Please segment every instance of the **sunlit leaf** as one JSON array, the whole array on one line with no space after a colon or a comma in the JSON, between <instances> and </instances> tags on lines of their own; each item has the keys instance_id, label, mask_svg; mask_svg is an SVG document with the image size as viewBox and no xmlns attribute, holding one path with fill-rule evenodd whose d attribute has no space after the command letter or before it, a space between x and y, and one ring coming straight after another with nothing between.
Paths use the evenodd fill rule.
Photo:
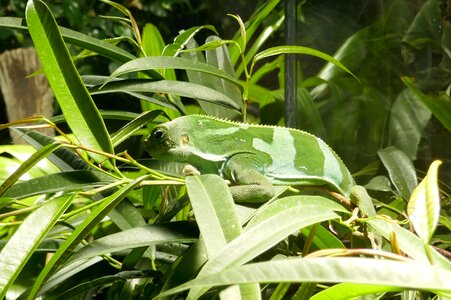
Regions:
<instances>
[{"instance_id":1,"label":"sunlit leaf","mask_svg":"<svg viewBox=\"0 0 451 300\"><path fill-rule=\"evenodd\" d=\"M430 166L426 176L414 190L411 195L407 208L407 212L412 225L418 235L427 243L429 242L437 226L440 212L440 199L437 175L438 169L442 162L436 159Z\"/></svg>"},{"instance_id":2,"label":"sunlit leaf","mask_svg":"<svg viewBox=\"0 0 451 300\"><path fill-rule=\"evenodd\" d=\"M0 197L23 175L40 161L62 145L58 143L53 143L55 144L50 144L43 147L34 153L25 161L20 165L18 169L5 180L0 187Z\"/></svg>"}]
</instances>

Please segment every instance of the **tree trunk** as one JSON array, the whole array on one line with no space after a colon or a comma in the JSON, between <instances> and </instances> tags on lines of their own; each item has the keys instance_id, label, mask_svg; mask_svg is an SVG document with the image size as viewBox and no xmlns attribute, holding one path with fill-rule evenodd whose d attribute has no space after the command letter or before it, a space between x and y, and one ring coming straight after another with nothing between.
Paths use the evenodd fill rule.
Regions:
<instances>
[{"instance_id":1,"label":"tree trunk","mask_svg":"<svg viewBox=\"0 0 451 300\"><path fill-rule=\"evenodd\" d=\"M14 121L33 116L40 116L51 117L53 114L53 95L45 75L41 74L27 78L27 76L41 69L41 66L36 54L34 48L17 48L19 49L9 50L0 54L0 85L6 109L9 122ZM10 131L13 143L24 143L22 139L14 132ZM39 130L48 135L53 135L53 129L47 128Z\"/></svg>"}]
</instances>

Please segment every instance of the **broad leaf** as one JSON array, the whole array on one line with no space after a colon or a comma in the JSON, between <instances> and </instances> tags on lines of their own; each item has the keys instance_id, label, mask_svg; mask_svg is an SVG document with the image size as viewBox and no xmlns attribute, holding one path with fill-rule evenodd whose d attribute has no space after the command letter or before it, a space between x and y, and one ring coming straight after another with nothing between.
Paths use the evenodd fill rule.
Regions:
<instances>
[{"instance_id":1,"label":"broad leaf","mask_svg":"<svg viewBox=\"0 0 451 300\"><path fill-rule=\"evenodd\" d=\"M190 202L193 208L196 218L208 255L212 258L229 242L241 234L241 226L237 216L232 196L230 190L220 176L208 174L210 175L190 176L186 178L187 191L190 198Z\"/></svg>"},{"instance_id":2,"label":"broad leaf","mask_svg":"<svg viewBox=\"0 0 451 300\"><path fill-rule=\"evenodd\" d=\"M391 110L389 124L389 144L396 147L406 153L410 158L415 159L417 155L418 146L423 135L423 131L431 116L430 112L424 104L409 90L403 90L396 99Z\"/></svg>"},{"instance_id":3,"label":"broad leaf","mask_svg":"<svg viewBox=\"0 0 451 300\"><path fill-rule=\"evenodd\" d=\"M380 158L388 172L391 180L397 190L404 199L409 199L410 195L417 184L417 179L415 169L411 160L406 154L394 147L387 147L387 148L379 150L378 154Z\"/></svg>"}]
</instances>

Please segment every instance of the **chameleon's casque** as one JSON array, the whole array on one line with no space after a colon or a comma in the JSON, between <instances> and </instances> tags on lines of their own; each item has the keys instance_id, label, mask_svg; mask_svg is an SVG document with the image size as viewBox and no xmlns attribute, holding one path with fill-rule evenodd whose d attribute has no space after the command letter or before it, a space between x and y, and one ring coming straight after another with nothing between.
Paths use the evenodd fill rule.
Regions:
<instances>
[{"instance_id":1,"label":"chameleon's casque","mask_svg":"<svg viewBox=\"0 0 451 300\"><path fill-rule=\"evenodd\" d=\"M244 192L251 196L259 192L259 186L272 185L326 185L348 197L354 183L350 173L336 153L325 143L320 139L306 132L294 129L273 126L255 125L234 122L201 115L191 115L177 118L172 121L156 126L151 133L147 140L147 151L156 159L186 163L193 166L202 174L209 173L217 174L238 185L250 185L252 190Z\"/></svg>"}]
</instances>

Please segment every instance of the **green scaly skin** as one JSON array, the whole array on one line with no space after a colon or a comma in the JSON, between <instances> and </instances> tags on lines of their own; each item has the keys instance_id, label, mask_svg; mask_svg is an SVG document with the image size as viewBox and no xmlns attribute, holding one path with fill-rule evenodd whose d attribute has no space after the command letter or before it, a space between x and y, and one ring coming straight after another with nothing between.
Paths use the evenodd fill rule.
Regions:
<instances>
[{"instance_id":1,"label":"green scaly skin","mask_svg":"<svg viewBox=\"0 0 451 300\"><path fill-rule=\"evenodd\" d=\"M156 126L151 133L146 142L147 150L153 158L158 160L179 162L189 164L190 173L217 174L233 183L231 189L236 202L261 202L266 201L274 195L274 185L293 185L326 186L346 197L350 196L352 188L355 184L350 173L336 153L325 143L320 139L306 132L294 129L272 126L244 124L200 115L191 115L177 118L172 121Z\"/></svg>"}]
</instances>

